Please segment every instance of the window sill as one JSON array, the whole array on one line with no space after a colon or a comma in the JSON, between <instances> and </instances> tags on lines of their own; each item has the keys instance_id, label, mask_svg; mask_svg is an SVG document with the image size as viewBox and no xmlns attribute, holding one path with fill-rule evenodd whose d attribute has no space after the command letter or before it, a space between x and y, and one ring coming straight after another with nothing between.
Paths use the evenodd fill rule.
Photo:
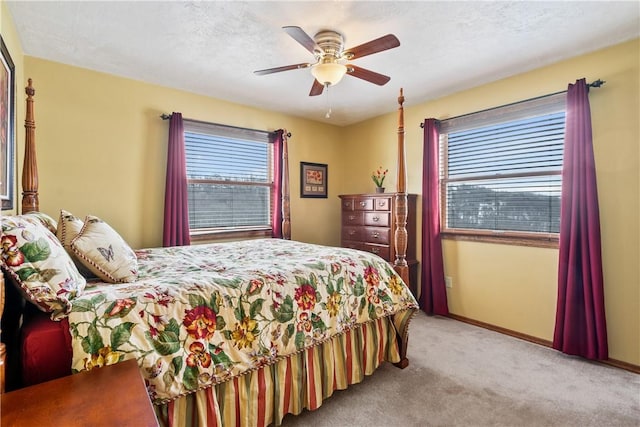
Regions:
<instances>
[{"instance_id":1,"label":"window sill","mask_svg":"<svg viewBox=\"0 0 640 427\"><path fill-rule=\"evenodd\" d=\"M190 237L193 242L200 243L208 241L236 240L254 238L272 237L272 232L271 227L267 229L247 229L225 230L192 230L190 233Z\"/></svg>"},{"instance_id":2,"label":"window sill","mask_svg":"<svg viewBox=\"0 0 640 427\"><path fill-rule=\"evenodd\" d=\"M559 236L552 234L518 233L499 233L488 231L484 232L475 230L471 232L464 230L448 230L441 232L441 238L448 240L455 240L472 241L484 243L488 243L510 245L547 248L553 248L557 249L559 246Z\"/></svg>"}]
</instances>

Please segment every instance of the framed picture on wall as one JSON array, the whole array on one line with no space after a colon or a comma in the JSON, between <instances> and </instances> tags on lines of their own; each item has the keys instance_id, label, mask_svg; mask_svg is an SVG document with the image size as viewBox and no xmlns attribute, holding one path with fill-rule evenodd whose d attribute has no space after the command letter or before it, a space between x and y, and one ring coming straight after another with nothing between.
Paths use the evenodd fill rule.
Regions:
<instances>
[{"instance_id":1,"label":"framed picture on wall","mask_svg":"<svg viewBox=\"0 0 640 427\"><path fill-rule=\"evenodd\" d=\"M2 210L9 210L14 208L14 189L13 180L15 137L15 108L14 104L15 82L15 67L8 50L1 36L0 37L0 48L2 65L0 68L0 162L2 168L0 176L0 197L2 201Z\"/></svg>"},{"instance_id":2,"label":"framed picture on wall","mask_svg":"<svg viewBox=\"0 0 640 427\"><path fill-rule=\"evenodd\" d=\"M327 198L328 172L326 164L301 162L300 175L300 196L303 198Z\"/></svg>"}]
</instances>

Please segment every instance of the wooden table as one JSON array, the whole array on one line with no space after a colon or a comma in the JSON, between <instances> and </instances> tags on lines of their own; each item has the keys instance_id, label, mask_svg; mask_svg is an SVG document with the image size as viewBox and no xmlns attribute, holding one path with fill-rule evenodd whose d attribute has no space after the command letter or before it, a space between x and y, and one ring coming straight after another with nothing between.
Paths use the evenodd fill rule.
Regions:
<instances>
[{"instance_id":1,"label":"wooden table","mask_svg":"<svg viewBox=\"0 0 640 427\"><path fill-rule=\"evenodd\" d=\"M159 426L136 361L129 360L124 362L61 378L14 391L2 395L0 408L1 416L0 425L4 427L15 426L92 426L133 426L137 427L148 426Z\"/></svg>"}]
</instances>

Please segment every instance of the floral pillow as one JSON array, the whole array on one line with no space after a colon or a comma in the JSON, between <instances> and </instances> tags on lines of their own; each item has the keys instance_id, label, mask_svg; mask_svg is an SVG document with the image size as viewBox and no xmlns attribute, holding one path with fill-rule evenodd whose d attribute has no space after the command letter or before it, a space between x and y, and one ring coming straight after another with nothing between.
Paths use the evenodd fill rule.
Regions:
<instances>
[{"instance_id":1,"label":"floral pillow","mask_svg":"<svg viewBox=\"0 0 640 427\"><path fill-rule=\"evenodd\" d=\"M39 220L39 221L53 233L56 234L57 230L57 222L52 217L45 213L37 211L33 211L28 213L22 214L25 215L32 216Z\"/></svg>"},{"instance_id":2,"label":"floral pillow","mask_svg":"<svg viewBox=\"0 0 640 427\"><path fill-rule=\"evenodd\" d=\"M134 252L119 234L110 226L98 217L89 215L85 219L83 226L79 233L71 240L70 245L73 252L83 264L104 281L112 283L130 282L136 280L138 269L137 258Z\"/></svg>"},{"instance_id":3,"label":"floral pillow","mask_svg":"<svg viewBox=\"0 0 640 427\"><path fill-rule=\"evenodd\" d=\"M57 228L56 235L64 248L65 248L75 263L78 270L85 278L90 279L96 278L96 275L88 268L84 265L82 261L77 258L71 248L71 242L80 232L84 225L84 221L65 210L61 210Z\"/></svg>"},{"instance_id":4,"label":"floral pillow","mask_svg":"<svg viewBox=\"0 0 640 427\"><path fill-rule=\"evenodd\" d=\"M42 310L51 313L52 319L60 319L70 312L73 299L81 294L86 285L86 280L78 271L73 262L54 234L34 215L24 215L20 216L2 216L1 252L2 268L11 275L25 297L36 305Z\"/></svg>"}]
</instances>

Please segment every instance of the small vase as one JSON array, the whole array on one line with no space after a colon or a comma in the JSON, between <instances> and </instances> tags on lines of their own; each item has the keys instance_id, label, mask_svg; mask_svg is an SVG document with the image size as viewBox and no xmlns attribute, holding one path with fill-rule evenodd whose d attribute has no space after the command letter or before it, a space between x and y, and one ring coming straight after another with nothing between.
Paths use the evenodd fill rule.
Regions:
<instances>
[{"instance_id":1,"label":"small vase","mask_svg":"<svg viewBox=\"0 0 640 427\"><path fill-rule=\"evenodd\" d=\"M385 187L376 187L376 193L384 193L385 191Z\"/></svg>"}]
</instances>

